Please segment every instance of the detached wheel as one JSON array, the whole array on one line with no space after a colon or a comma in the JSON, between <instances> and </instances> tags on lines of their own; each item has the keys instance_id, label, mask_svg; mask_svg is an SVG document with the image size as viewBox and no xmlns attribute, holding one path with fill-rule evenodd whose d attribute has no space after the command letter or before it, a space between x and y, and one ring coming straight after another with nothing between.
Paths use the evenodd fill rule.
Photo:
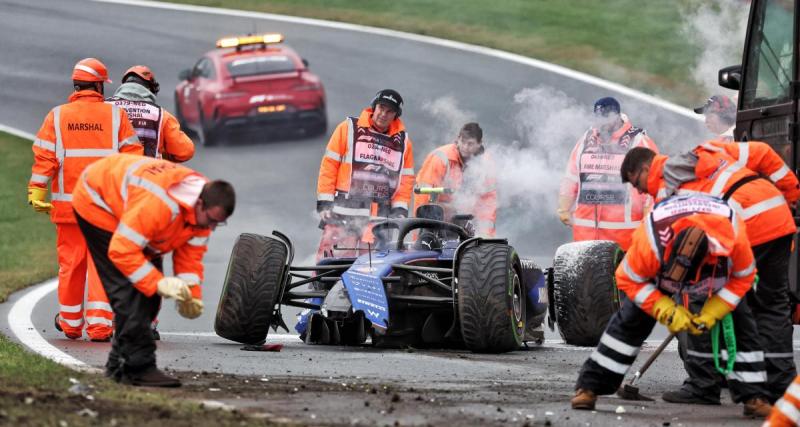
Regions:
<instances>
[{"instance_id":1,"label":"detached wheel","mask_svg":"<svg viewBox=\"0 0 800 427\"><path fill-rule=\"evenodd\" d=\"M464 250L459 261L458 274L458 309L462 334L466 347L473 352L498 353L517 350L522 344L525 329L526 309L525 296L520 276L520 260L514 249L506 244L498 243L479 243Z\"/></svg>"},{"instance_id":2,"label":"detached wheel","mask_svg":"<svg viewBox=\"0 0 800 427\"><path fill-rule=\"evenodd\" d=\"M287 257L287 249L284 243L275 239L259 235L246 233L240 235L233 247L215 320L215 331L220 337L246 344L262 344L266 339L282 284Z\"/></svg>"},{"instance_id":3,"label":"detached wheel","mask_svg":"<svg viewBox=\"0 0 800 427\"><path fill-rule=\"evenodd\" d=\"M556 252L553 267L553 299L555 319L561 336L567 344L582 346L597 346L611 316L619 309L620 303L614 273L623 255L619 246L613 241L585 241L570 243L560 246Z\"/></svg>"}]
</instances>

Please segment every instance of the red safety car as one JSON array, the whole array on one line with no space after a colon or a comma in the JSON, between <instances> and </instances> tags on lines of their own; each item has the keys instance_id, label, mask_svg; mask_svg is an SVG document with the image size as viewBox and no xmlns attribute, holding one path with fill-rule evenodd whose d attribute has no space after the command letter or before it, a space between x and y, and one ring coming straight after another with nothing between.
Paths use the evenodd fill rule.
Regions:
<instances>
[{"instance_id":1,"label":"red safety car","mask_svg":"<svg viewBox=\"0 0 800 427\"><path fill-rule=\"evenodd\" d=\"M175 111L181 125L195 131L204 145L211 145L220 140L220 136L229 131L242 130L246 131L299 130L310 136L322 134L327 130L326 106L324 89L319 77L309 71L308 62L283 43L284 38L281 34L263 34L224 38L217 41L217 49L208 52L190 69L183 70L179 75L180 82L175 89Z\"/></svg>"}]
</instances>

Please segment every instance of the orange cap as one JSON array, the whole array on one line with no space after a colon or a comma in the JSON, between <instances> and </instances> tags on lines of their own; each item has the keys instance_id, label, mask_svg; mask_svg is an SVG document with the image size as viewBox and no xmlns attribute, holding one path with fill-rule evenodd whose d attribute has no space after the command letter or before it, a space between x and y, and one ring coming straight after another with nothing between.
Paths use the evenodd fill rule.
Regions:
<instances>
[{"instance_id":1,"label":"orange cap","mask_svg":"<svg viewBox=\"0 0 800 427\"><path fill-rule=\"evenodd\" d=\"M98 82L113 83L108 77L108 71L105 65L97 59L93 58L86 58L77 62L73 68L72 77L73 81Z\"/></svg>"},{"instance_id":2,"label":"orange cap","mask_svg":"<svg viewBox=\"0 0 800 427\"><path fill-rule=\"evenodd\" d=\"M129 68L123 75L123 80L130 74L134 74L146 81L153 82L155 81L155 77L153 73L148 66L141 65L136 65Z\"/></svg>"}]
</instances>

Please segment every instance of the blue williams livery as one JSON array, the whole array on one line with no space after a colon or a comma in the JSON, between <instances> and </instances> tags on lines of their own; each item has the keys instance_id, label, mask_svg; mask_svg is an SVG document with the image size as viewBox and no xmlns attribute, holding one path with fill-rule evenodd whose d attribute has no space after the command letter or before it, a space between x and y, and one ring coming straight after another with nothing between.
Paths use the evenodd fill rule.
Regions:
<instances>
[{"instance_id":1,"label":"blue williams livery","mask_svg":"<svg viewBox=\"0 0 800 427\"><path fill-rule=\"evenodd\" d=\"M215 332L223 338L247 344L259 344L265 341L270 328L287 327L282 321L281 308L287 306L304 308L295 327L307 344L360 345L367 343L385 347L403 347L464 348L477 352L499 353L516 350L526 341L541 343L543 339L542 324L547 312L547 291L544 271L529 260L521 259L505 239L485 239L473 236L468 221L460 225L433 219L414 218L410 219L383 219L372 224L374 243L357 258L327 258L312 266L293 266L294 251L291 240L275 231L272 237L250 234L240 235L233 249L215 321Z\"/></svg>"}]
</instances>

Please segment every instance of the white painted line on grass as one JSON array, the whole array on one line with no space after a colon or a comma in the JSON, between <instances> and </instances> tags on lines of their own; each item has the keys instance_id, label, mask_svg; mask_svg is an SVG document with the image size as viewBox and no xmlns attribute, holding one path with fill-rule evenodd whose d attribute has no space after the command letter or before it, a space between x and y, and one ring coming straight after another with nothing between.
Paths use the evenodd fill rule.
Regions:
<instances>
[{"instance_id":1,"label":"white painted line on grass","mask_svg":"<svg viewBox=\"0 0 800 427\"><path fill-rule=\"evenodd\" d=\"M0 131L8 133L21 138L28 139L32 141L36 138L34 134L29 133L19 129L0 124Z\"/></svg>"},{"instance_id":2,"label":"white painted line on grass","mask_svg":"<svg viewBox=\"0 0 800 427\"><path fill-rule=\"evenodd\" d=\"M501 50L454 41L382 28L346 23L259 12L191 5L178 4L141 0L91 0L96 2L179 11L270 20L372 34L403 39L480 54L529 66L554 73L572 79L622 94L640 101L645 102L698 121L703 121L702 116L695 114L692 110L607 80L561 66Z\"/></svg>"},{"instance_id":3,"label":"white painted line on grass","mask_svg":"<svg viewBox=\"0 0 800 427\"><path fill-rule=\"evenodd\" d=\"M44 339L35 327L31 318L34 308L39 301L47 295L57 289L58 284L57 279L51 279L27 291L12 307L8 314L8 323L13 334L25 345L38 354L67 367L80 371L95 373L101 373L100 369L91 366L63 352Z\"/></svg>"}]
</instances>

